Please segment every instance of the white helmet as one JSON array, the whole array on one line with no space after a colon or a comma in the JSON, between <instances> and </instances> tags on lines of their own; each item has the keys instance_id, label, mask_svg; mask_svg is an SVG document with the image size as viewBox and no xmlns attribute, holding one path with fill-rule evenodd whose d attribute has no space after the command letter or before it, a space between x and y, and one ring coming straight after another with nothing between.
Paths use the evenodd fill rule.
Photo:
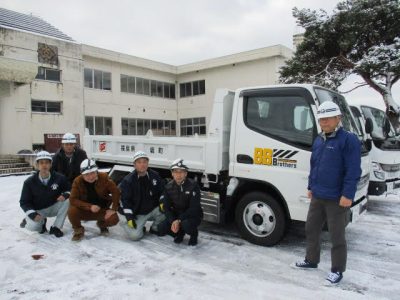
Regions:
<instances>
[{"instance_id":1,"label":"white helmet","mask_svg":"<svg viewBox=\"0 0 400 300\"><path fill-rule=\"evenodd\" d=\"M90 159L86 159L84 160L83 160L80 166L81 175L82 174L86 174L97 171L98 169L98 168L94 160Z\"/></svg>"},{"instance_id":2,"label":"white helmet","mask_svg":"<svg viewBox=\"0 0 400 300\"><path fill-rule=\"evenodd\" d=\"M50 161L50 162L52 161L52 157L50 153L46 151L41 151L37 153L35 161L38 162L40 160L45 160L45 159Z\"/></svg>"},{"instance_id":3,"label":"white helmet","mask_svg":"<svg viewBox=\"0 0 400 300\"><path fill-rule=\"evenodd\" d=\"M62 142L63 144L66 143L71 143L75 144L77 142L76 140L76 136L74 134L70 133L65 133L62 138Z\"/></svg>"},{"instance_id":4,"label":"white helmet","mask_svg":"<svg viewBox=\"0 0 400 300\"><path fill-rule=\"evenodd\" d=\"M133 162L134 164L136 160L140 158L147 158L145 159L149 160L149 158L147 154L145 152L141 151L137 151L137 153L136 151L133 157Z\"/></svg>"},{"instance_id":5,"label":"white helmet","mask_svg":"<svg viewBox=\"0 0 400 300\"><path fill-rule=\"evenodd\" d=\"M331 101L325 101L319 106L317 112L317 116L318 120L322 118L337 116L341 115L340 109L339 109L338 105Z\"/></svg>"},{"instance_id":6,"label":"white helmet","mask_svg":"<svg viewBox=\"0 0 400 300\"><path fill-rule=\"evenodd\" d=\"M188 168L185 164L184 165L183 159L179 158L177 159L171 164L170 169L171 170L177 169L186 170L187 172Z\"/></svg>"}]
</instances>

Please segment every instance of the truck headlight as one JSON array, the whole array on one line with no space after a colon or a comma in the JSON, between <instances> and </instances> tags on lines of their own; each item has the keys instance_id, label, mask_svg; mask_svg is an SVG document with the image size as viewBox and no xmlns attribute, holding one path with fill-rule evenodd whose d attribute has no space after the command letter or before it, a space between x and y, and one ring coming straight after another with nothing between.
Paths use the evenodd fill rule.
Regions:
<instances>
[{"instance_id":1,"label":"truck headlight","mask_svg":"<svg viewBox=\"0 0 400 300\"><path fill-rule=\"evenodd\" d=\"M379 172L383 171L380 164L375 162L372 162L372 169L375 171L381 171Z\"/></svg>"},{"instance_id":2,"label":"truck headlight","mask_svg":"<svg viewBox=\"0 0 400 300\"><path fill-rule=\"evenodd\" d=\"M381 180L385 180L385 174L382 172L378 171L374 171L374 173L375 177Z\"/></svg>"}]
</instances>

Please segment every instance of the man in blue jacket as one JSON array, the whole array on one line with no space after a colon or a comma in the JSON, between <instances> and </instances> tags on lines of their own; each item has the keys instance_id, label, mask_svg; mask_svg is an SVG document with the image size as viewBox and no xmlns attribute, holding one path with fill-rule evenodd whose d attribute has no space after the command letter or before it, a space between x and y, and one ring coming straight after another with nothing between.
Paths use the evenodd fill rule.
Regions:
<instances>
[{"instance_id":1,"label":"man in blue jacket","mask_svg":"<svg viewBox=\"0 0 400 300\"><path fill-rule=\"evenodd\" d=\"M24 227L32 231L36 231L43 234L47 231L46 224L47 217L57 217L50 229L49 233L59 237L63 236L62 228L66 217L69 206L70 185L66 177L56 172L50 172L52 159L51 155L47 151L42 151L37 154L36 161L39 170L34 174L25 180L22 191L20 201L20 206L26 214Z\"/></svg>"},{"instance_id":2,"label":"man in blue jacket","mask_svg":"<svg viewBox=\"0 0 400 300\"><path fill-rule=\"evenodd\" d=\"M295 267L304 269L317 268L320 258L320 235L324 224L327 223L332 244L331 253L331 270L326 279L328 284L336 284L340 282L346 269L347 253L347 246L345 236L345 230L348 211L354 199L358 182L361 174L361 146L357 137L353 134L344 130L340 125L341 115L339 107L334 102L326 101L319 106L317 116L322 131L313 143L308 188L308 195L311 200L306 222L306 255L304 261L296 262Z\"/></svg>"},{"instance_id":3,"label":"man in blue jacket","mask_svg":"<svg viewBox=\"0 0 400 300\"><path fill-rule=\"evenodd\" d=\"M158 224L162 222L165 218L164 214L160 211L159 204L159 200L164 188L163 182L158 173L148 168L149 162L149 157L145 152L139 151L134 154L133 162L135 170L126 176L121 182L119 186L121 191L121 197L119 213L126 218L120 218L120 224L130 239L135 241L140 240L144 235L146 221L153 221L150 232L157 233Z\"/></svg>"}]
</instances>

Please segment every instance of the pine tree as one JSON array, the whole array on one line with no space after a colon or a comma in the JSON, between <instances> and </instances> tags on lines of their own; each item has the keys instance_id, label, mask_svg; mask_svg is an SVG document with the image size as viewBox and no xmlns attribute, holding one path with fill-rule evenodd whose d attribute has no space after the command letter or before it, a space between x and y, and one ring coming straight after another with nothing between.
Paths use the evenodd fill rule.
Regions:
<instances>
[{"instance_id":1,"label":"pine tree","mask_svg":"<svg viewBox=\"0 0 400 300\"><path fill-rule=\"evenodd\" d=\"M386 106L386 111L391 121L398 126L399 122L400 107L393 98L391 88L400 78L400 9L399 0L348 0L338 3L331 16L324 10L314 11L316 10L293 8L293 15L297 20L297 24L305 29L304 40L298 47L294 55L280 71L280 81L284 83L314 83L337 90L343 80L351 74L358 74L365 82L356 87L368 85L379 93L382 97Z\"/></svg>"}]
</instances>

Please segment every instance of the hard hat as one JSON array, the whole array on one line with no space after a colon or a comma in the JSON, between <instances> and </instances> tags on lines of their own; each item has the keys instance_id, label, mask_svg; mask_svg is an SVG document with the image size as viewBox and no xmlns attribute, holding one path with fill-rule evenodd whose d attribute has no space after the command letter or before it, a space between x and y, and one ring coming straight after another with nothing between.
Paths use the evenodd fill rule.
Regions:
<instances>
[{"instance_id":1,"label":"hard hat","mask_svg":"<svg viewBox=\"0 0 400 300\"><path fill-rule=\"evenodd\" d=\"M66 143L71 143L75 144L77 142L76 140L76 136L74 134L70 133L65 133L62 138L62 142L63 144Z\"/></svg>"},{"instance_id":2,"label":"hard hat","mask_svg":"<svg viewBox=\"0 0 400 300\"><path fill-rule=\"evenodd\" d=\"M82 174L86 174L97 171L98 170L98 166L96 164L94 160L90 159L87 159L83 160L80 166L81 175Z\"/></svg>"},{"instance_id":3,"label":"hard hat","mask_svg":"<svg viewBox=\"0 0 400 300\"><path fill-rule=\"evenodd\" d=\"M35 161L38 162L40 160L45 160L45 159L50 161L50 162L52 161L52 157L50 153L46 151L41 151L37 153Z\"/></svg>"},{"instance_id":4,"label":"hard hat","mask_svg":"<svg viewBox=\"0 0 400 300\"><path fill-rule=\"evenodd\" d=\"M179 169L188 171L188 167L184 164L183 159L179 158L177 159L171 164L170 169L171 170Z\"/></svg>"},{"instance_id":5,"label":"hard hat","mask_svg":"<svg viewBox=\"0 0 400 300\"><path fill-rule=\"evenodd\" d=\"M149 160L149 158L147 154L145 152L141 151L137 151L137 153L136 151L133 157L133 162L134 164L136 160L140 158L147 158L145 159Z\"/></svg>"},{"instance_id":6,"label":"hard hat","mask_svg":"<svg viewBox=\"0 0 400 300\"><path fill-rule=\"evenodd\" d=\"M318 120L322 118L337 116L341 115L340 109L339 109L338 105L331 101L325 101L319 106L317 112L317 116Z\"/></svg>"}]
</instances>

